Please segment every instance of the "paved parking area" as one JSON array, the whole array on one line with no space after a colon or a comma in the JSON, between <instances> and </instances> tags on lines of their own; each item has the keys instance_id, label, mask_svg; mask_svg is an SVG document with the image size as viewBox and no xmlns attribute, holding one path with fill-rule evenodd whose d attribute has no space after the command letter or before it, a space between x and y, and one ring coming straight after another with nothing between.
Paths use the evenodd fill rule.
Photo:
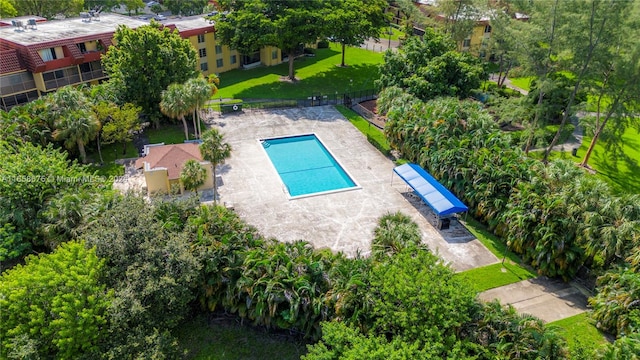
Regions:
<instances>
[{"instance_id":1,"label":"paved parking area","mask_svg":"<svg viewBox=\"0 0 640 360\"><path fill-rule=\"evenodd\" d=\"M367 141L365 136L349 123L340 113L330 106L308 108L279 110L226 115L212 119L232 148L232 156L218 169L223 181L219 189L222 203L232 204L237 213L246 221L257 228L263 235L283 241L305 240L320 248L325 247L353 256L359 253L365 255L370 254L370 243L378 219L385 214L400 211L410 216L419 226L426 244L459 271L495 263L500 261L476 239L458 222L454 221L450 229L439 231L430 224L428 219L433 215L427 206L410 195L410 190L399 177L393 175L393 162L384 156ZM289 200L285 188L258 139L315 132L338 161L359 185L359 189L311 197Z\"/></svg>"}]
</instances>

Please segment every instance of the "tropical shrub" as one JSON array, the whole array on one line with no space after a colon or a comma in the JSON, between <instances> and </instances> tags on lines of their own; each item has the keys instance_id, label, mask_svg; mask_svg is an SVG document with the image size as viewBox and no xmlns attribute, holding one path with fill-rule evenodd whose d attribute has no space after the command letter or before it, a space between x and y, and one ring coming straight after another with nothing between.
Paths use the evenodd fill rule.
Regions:
<instances>
[{"instance_id":1,"label":"tropical shrub","mask_svg":"<svg viewBox=\"0 0 640 360\"><path fill-rule=\"evenodd\" d=\"M509 135L502 133L489 114L476 103L449 98L438 99L427 102L411 101L395 87L381 91L382 106L389 106L385 133L392 147L400 151L403 157L424 167L467 204L472 214L506 239L507 245L525 257L543 275L571 278L584 263L599 264L605 269L630 257L640 242L640 214L638 197L615 197L600 180L587 180L583 172L568 161L554 161L548 166L526 157L520 149L512 147ZM394 97L404 99L395 103Z\"/></svg>"},{"instance_id":2,"label":"tropical shrub","mask_svg":"<svg viewBox=\"0 0 640 360\"><path fill-rule=\"evenodd\" d=\"M371 247L373 258L380 261L393 256L407 247L420 245L421 239L421 234L419 228L416 223L412 221L410 217L404 214L398 212L394 214L388 214L379 219L378 225L374 231L374 236Z\"/></svg>"},{"instance_id":3,"label":"tropical shrub","mask_svg":"<svg viewBox=\"0 0 640 360\"><path fill-rule=\"evenodd\" d=\"M591 316L596 322L596 326L605 331L622 336L640 333L640 274L630 269L616 269L608 272L598 278L598 293L593 297L589 299L589 303L593 310Z\"/></svg>"}]
</instances>

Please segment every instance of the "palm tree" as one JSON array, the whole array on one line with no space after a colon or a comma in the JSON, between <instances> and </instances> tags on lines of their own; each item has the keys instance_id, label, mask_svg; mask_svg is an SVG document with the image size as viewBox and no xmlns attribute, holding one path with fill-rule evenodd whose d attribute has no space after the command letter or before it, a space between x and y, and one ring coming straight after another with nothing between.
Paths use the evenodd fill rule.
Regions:
<instances>
[{"instance_id":1,"label":"palm tree","mask_svg":"<svg viewBox=\"0 0 640 360\"><path fill-rule=\"evenodd\" d=\"M191 159L185 162L182 170L180 175L180 179L185 189L191 191L195 191L197 195L197 188L205 183L206 175L206 170L197 160Z\"/></svg>"},{"instance_id":2,"label":"palm tree","mask_svg":"<svg viewBox=\"0 0 640 360\"><path fill-rule=\"evenodd\" d=\"M379 261L384 261L389 257L398 253L408 246L414 246L420 244L421 240L420 232L416 223L412 221L410 217L399 212L393 214L389 213L380 218L378 225L374 231L374 238L372 242L372 257Z\"/></svg>"},{"instance_id":3,"label":"palm tree","mask_svg":"<svg viewBox=\"0 0 640 360\"><path fill-rule=\"evenodd\" d=\"M189 102L189 97L185 85L175 83L168 86L168 88L162 92L161 97L160 109L162 113L174 119L178 119L182 121L184 127L185 139L189 140L188 132L188 128L185 116L190 112L192 108Z\"/></svg>"},{"instance_id":4,"label":"palm tree","mask_svg":"<svg viewBox=\"0 0 640 360\"><path fill-rule=\"evenodd\" d=\"M85 144L95 138L101 126L93 113L85 109L73 111L65 116L60 117L56 122L56 129L53 134L55 140L64 142L65 147L71 149L77 145L79 152L82 163L86 163L86 157Z\"/></svg>"},{"instance_id":5,"label":"palm tree","mask_svg":"<svg viewBox=\"0 0 640 360\"><path fill-rule=\"evenodd\" d=\"M86 164L86 154L84 145L95 138L99 130L100 125L96 118L89 110L89 103L87 98L81 90L69 86L65 86L47 97L48 114L53 123L56 130L52 134L55 141L64 141L64 145L70 150L77 145L82 162Z\"/></svg>"},{"instance_id":6,"label":"palm tree","mask_svg":"<svg viewBox=\"0 0 640 360\"><path fill-rule=\"evenodd\" d=\"M227 143L223 142L223 136L214 128L205 131L202 135L202 142L200 146L200 149L203 159L212 163L213 167L214 198L214 204L217 200L217 192L216 169L217 165L219 164L229 157L231 152L231 146Z\"/></svg>"},{"instance_id":7,"label":"palm tree","mask_svg":"<svg viewBox=\"0 0 640 360\"><path fill-rule=\"evenodd\" d=\"M200 115L200 110L206 103L217 91L217 85L220 83L218 78L214 73L206 78L202 76L190 79L184 84L190 97L189 101L194 114L193 120L196 133L196 138L202 138Z\"/></svg>"}]
</instances>

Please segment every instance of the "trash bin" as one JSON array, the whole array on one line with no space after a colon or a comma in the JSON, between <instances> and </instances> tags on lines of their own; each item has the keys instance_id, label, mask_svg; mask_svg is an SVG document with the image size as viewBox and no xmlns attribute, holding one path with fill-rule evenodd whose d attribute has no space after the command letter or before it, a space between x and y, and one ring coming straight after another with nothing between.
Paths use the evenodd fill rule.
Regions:
<instances>
[{"instance_id":1,"label":"trash bin","mask_svg":"<svg viewBox=\"0 0 640 360\"><path fill-rule=\"evenodd\" d=\"M439 229L441 230L445 230L450 228L450 219L448 218L441 218L439 222Z\"/></svg>"},{"instance_id":2,"label":"trash bin","mask_svg":"<svg viewBox=\"0 0 640 360\"><path fill-rule=\"evenodd\" d=\"M573 148L571 152L573 157L577 157L577 154L578 148Z\"/></svg>"}]
</instances>

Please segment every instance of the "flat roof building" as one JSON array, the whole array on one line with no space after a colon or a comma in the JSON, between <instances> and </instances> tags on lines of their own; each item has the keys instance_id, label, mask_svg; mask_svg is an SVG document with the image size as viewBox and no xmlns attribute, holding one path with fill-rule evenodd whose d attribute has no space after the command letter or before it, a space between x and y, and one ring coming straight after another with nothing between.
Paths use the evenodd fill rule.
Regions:
<instances>
[{"instance_id":1,"label":"flat roof building","mask_svg":"<svg viewBox=\"0 0 640 360\"><path fill-rule=\"evenodd\" d=\"M35 17L24 17L0 20L0 109L7 110L16 105L26 103L66 85L75 85L84 83L95 84L107 78L100 60L112 43L114 33L121 24L133 29L149 24L148 20L116 14L83 13L81 17L47 21L43 18ZM198 54L198 69L206 75L213 73L219 73L255 63L266 65L275 65L283 61L280 50L268 47L248 56L241 56L238 52L216 42L214 24L201 16L188 17L163 20L161 24L171 29L177 29L182 38L188 39Z\"/></svg>"}]
</instances>

